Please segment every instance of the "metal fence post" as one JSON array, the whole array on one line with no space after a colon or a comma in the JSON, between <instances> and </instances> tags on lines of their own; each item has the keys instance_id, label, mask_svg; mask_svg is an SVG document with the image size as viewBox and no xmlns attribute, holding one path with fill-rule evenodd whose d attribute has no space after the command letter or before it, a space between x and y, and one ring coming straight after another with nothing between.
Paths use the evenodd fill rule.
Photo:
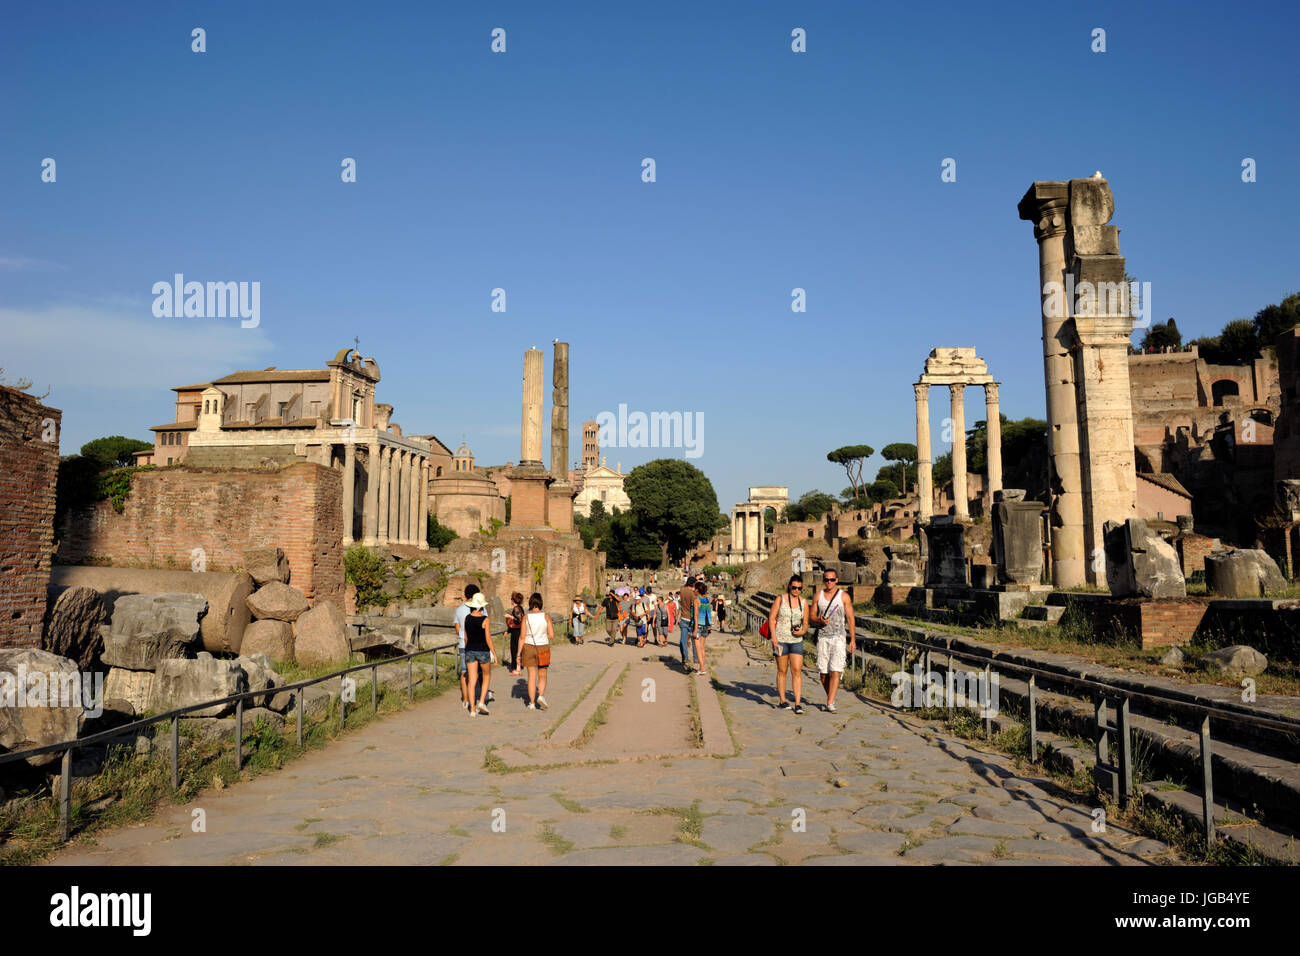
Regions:
<instances>
[{"instance_id":1,"label":"metal fence post","mask_svg":"<svg viewBox=\"0 0 1300 956\"><path fill-rule=\"evenodd\" d=\"M1212 845L1215 839L1212 765L1212 747L1210 727L1210 718L1207 712L1203 720L1200 731L1200 742L1203 777L1203 808L1204 826L1207 850Z\"/></svg>"},{"instance_id":2,"label":"metal fence post","mask_svg":"<svg viewBox=\"0 0 1300 956\"><path fill-rule=\"evenodd\" d=\"M300 749L303 745L303 730L304 692L306 688L300 688L296 694L296 701L297 745Z\"/></svg>"},{"instance_id":3,"label":"metal fence post","mask_svg":"<svg viewBox=\"0 0 1300 956\"><path fill-rule=\"evenodd\" d=\"M1117 731L1119 739L1119 760L1121 795L1120 793L1120 804L1122 808L1127 806L1134 787L1130 717L1130 699L1126 695L1117 706Z\"/></svg>"},{"instance_id":4,"label":"metal fence post","mask_svg":"<svg viewBox=\"0 0 1300 956\"><path fill-rule=\"evenodd\" d=\"M991 663L986 662L984 674L984 681L983 694L985 718L984 718L986 738L992 736L992 723L991 710L988 706L987 702L992 700L991 689Z\"/></svg>"},{"instance_id":5,"label":"metal fence post","mask_svg":"<svg viewBox=\"0 0 1300 956\"><path fill-rule=\"evenodd\" d=\"M1028 698L1027 702L1029 747L1031 762L1036 762L1038 749L1036 717L1036 675L1030 674L1028 682Z\"/></svg>"},{"instance_id":6,"label":"metal fence post","mask_svg":"<svg viewBox=\"0 0 1300 956\"><path fill-rule=\"evenodd\" d=\"M413 699L413 659L408 657L408 700Z\"/></svg>"},{"instance_id":7,"label":"metal fence post","mask_svg":"<svg viewBox=\"0 0 1300 956\"><path fill-rule=\"evenodd\" d=\"M243 702L242 698L236 702L235 725L235 768L237 772L242 768L242 732Z\"/></svg>"},{"instance_id":8,"label":"metal fence post","mask_svg":"<svg viewBox=\"0 0 1300 956\"><path fill-rule=\"evenodd\" d=\"M171 723L171 785L173 790L179 789L179 759L178 754L179 750L178 715L173 715Z\"/></svg>"},{"instance_id":9,"label":"metal fence post","mask_svg":"<svg viewBox=\"0 0 1300 956\"><path fill-rule=\"evenodd\" d=\"M347 675L340 675L340 691L339 695L340 705L340 725L341 729L345 725L346 715L346 699L345 695Z\"/></svg>"},{"instance_id":10,"label":"metal fence post","mask_svg":"<svg viewBox=\"0 0 1300 956\"><path fill-rule=\"evenodd\" d=\"M62 759L59 802L60 806L60 821L59 836L60 842L67 842L70 836L70 796L73 747L69 747L64 752Z\"/></svg>"},{"instance_id":11,"label":"metal fence post","mask_svg":"<svg viewBox=\"0 0 1300 956\"><path fill-rule=\"evenodd\" d=\"M372 669L372 713L377 713L377 663Z\"/></svg>"}]
</instances>

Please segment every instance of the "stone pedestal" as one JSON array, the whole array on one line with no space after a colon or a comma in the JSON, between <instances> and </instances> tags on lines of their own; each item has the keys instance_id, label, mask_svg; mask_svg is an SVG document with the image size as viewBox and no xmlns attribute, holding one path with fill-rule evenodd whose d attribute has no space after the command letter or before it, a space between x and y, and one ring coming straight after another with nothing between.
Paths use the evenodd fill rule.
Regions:
<instances>
[{"instance_id":1,"label":"stone pedestal","mask_svg":"<svg viewBox=\"0 0 1300 956\"><path fill-rule=\"evenodd\" d=\"M511 512L510 527L540 529L548 527L548 491L553 479L539 462L523 463L511 471Z\"/></svg>"},{"instance_id":2,"label":"stone pedestal","mask_svg":"<svg viewBox=\"0 0 1300 956\"><path fill-rule=\"evenodd\" d=\"M1038 501L1023 501L1024 491L1017 489L1005 489L996 493L993 508L992 545L998 583L1031 585L1040 583L1042 571L1042 533L1041 519L1043 507Z\"/></svg>"},{"instance_id":3,"label":"stone pedestal","mask_svg":"<svg viewBox=\"0 0 1300 956\"><path fill-rule=\"evenodd\" d=\"M559 532L569 533L574 531L573 514L573 500L575 496L575 491L567 482L555 481L547 489L548 524Z\"/></svg>"},{"instance_id":4,"label":"stone pedestal","mask_svg":"<svg viewBox=\"0 0 1300 956\"><path fill-rule=\"evenodd\" d=\"M1105 568L1107 581L1112 597L1138 597L1154 599L1186 597L1186 586L1175 549L1150 530L1144 520L1133 518L1121 523L1107 522L1104 528Z\"/></svg>"},{"instance_id":5,"label":"stone pedestal","mask_svg":"<svg viewBox=\"0 0 1300 956\"><path fill-rule=\"evenodd\" d=\"M949 516L937 516L921 529L927 540L928 559L926 565L926 587L968 587L969 583L964 534L965 526Z\"/></svg>"}]
</instances>

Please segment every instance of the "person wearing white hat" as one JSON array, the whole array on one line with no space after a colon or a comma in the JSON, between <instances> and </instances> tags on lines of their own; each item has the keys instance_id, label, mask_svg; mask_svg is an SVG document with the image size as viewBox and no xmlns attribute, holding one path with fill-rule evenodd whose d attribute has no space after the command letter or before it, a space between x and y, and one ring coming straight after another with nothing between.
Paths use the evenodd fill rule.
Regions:
<instances>
[{"instance_id":1,"label":"person wearing white hat","mask_svg":"<svg viewBox=\"0 0 1300 956\"><path fill-rule=\"evenodd\" d=\"M470 612L466 617L463 625L466 639L464 654L467 668L467 683L472 693L477 684L478 701L471 701L469 716L491 715L486 705L491 675L491 666L497 659L490 635L489 619L486 610L488 602L484 594L480 592L473 595L469 601Z\"/></svg>"}]
</instances>

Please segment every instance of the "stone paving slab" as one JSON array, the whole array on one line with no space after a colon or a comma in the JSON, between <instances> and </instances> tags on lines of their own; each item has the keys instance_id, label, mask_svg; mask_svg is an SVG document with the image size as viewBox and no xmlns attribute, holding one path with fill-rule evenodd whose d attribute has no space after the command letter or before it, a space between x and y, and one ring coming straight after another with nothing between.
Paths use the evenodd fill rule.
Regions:
<instances>
[{"instance_id":1,"label":"stone paving slab","mask_svg":"<svg viewBox=\"0 0 1300 956\"><path fill-rule=\"evenodd\" d=\"M729 636L710 643L710 664L720 690L632 647L557 646L546 713L525 710L502 680L491 717L468 718L453 691L368 725L276 772L203 793L187 806L162 806L148 822L76 842L53 856L52 864L475 865L967 865L1071 865L1142 864L1164 856L1166 846L1113 828L1093 835L1091 808L1057 797L1050 781L1003 758L881 704L841 693L835 716L811 705L801 718L773 708L772 665L752 666L748 651ZM692 679L702 712L711 706L727 732L724 757L684 753L647 757L613 751L616 762L593 761L582 751L545 740L547 729L568 724L560 715L594 713L599 701L578 698L589 685L609 687L625 664L654 680L674 707L654 710L629 683L622 694L639 719L669 721L656 734L684 726L685 681ZM207 833L192 833L191 811L206 811ZM498 773L487 768L489 752L518 769ZM805 702L820 705L821 687L807 680ZM635 724L620 729L629 750L635 750Z\"/></svg>"}]
</instances>

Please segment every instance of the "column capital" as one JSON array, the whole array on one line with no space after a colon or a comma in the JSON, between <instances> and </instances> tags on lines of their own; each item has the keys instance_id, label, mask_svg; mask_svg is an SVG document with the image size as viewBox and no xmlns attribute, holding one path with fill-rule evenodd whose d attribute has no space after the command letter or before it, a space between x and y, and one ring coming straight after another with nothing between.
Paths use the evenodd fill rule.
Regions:
<instances>
[{"instance_id":1,"label":"column capital","mask_svg":"<svg viewBox=\"0 0 1300 956\"><path fill-rule=\"evenodd\" d=\"M964 393L965 383L950 383L948 386L950 390L950 395L954 401L959 401L964 399Z\"/></svg>"},{"instance_id":2,"label":"column capital","mask_svg":"<svg viewBox=\"0 0 1300 956\"><path fill-rule=\"evenodd\" d=\"M1068 183L1061 181L1039 181L1032 184L1018 205L1019 219L1033 222L1035 239L1039 241L1065 235L1066 210L1068 202Z\"/></svg>"},{"instance_id":3,"label":"column capital","mask_svg":"<svg viewBox=\"0 0 1300 956\"><path fill-rule=\"evenodd\" d=\"M983 385L986 403L997 403L999 400L999 390L1000 383L996 382L990 382Z\"/></svg>"},{"instance_id":4,"label":"column capital","mask_svg":"<svg viewBox=\"0 0 1300 956\"><path fill-rule=\"evenodd\" d=\"M913 385L916 402L919 404L928 404L930 386L928 383L918 382Z\"/></svg>"}]
</instances>

